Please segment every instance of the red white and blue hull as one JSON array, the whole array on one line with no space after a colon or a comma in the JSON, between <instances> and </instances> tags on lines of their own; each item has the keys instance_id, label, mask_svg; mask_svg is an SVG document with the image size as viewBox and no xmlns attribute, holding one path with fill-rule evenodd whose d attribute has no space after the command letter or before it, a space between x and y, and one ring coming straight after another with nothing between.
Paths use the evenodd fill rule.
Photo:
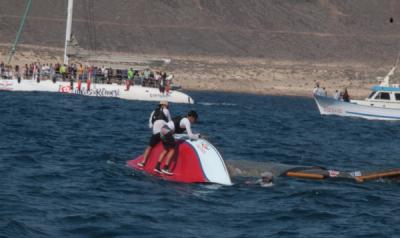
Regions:
<instances>
[{"instance_id":1,"label":"red white and blue hull","mask_svg":"<svg viewBox=\"0 0 400 238\"><path fill-rule=\"evenodd\" d=\"M136 170L145 172L145 173L171 181L186 183L212 183L224 185L233 185L226 166L221 156L215 147L209 142L203 139L196 140L184 139L176 139L177 149L169 167L173 175L168 175L161 173L155 172L154 169L158 160L159 156L163 149L163 145L160 143L153 148L150 154L147 162L144 168L138 166L137 164L142 161L143 157L142 155L134 159L127 162L127 166ZM160 167L163 168L165 162L163 162Z\"/></svg>"}]
</instances>

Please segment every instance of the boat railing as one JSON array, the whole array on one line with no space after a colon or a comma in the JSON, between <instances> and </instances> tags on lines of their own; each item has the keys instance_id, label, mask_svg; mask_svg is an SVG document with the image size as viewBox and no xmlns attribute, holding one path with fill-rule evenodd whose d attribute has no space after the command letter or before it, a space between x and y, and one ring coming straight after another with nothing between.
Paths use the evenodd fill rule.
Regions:
<instances>
[{"instance_id":1,"label":"boat railing","mask_svg":"<svg viewBox=\"0 0 400 238\"><path fill-rule=\"evenodd\" d=\"M24 70L24 69L19 72L19 76L23 79L28 80L36 80L36 78L40 80L52 80L53 82L60 81L72 81L76 82L78 78L84 81L89 78L89 74L86 72L79 76L76 72L67 72L63 74L57 71L43 70L41 71L35 76L32 70ZM114 84L123 85L128 78L127 74L121 73L122 71L115 70L110 72L106 75L101 72L97 70L92 74L90 76L93 83L98 84ZM166 87L168 84L171 90L177 90L181 89L181 85L174 85L172 79L165 80L161 79L156 80L155 77L150 77L146 78L141 75L135 75L131 80L131 84L146 87L155 88L159 88L162 86ZM9 70L5 70L1 69L0 72L0 79L8 80L17 78L17 75L15 71L11 69Z\"/></svg>"}]
</instances>

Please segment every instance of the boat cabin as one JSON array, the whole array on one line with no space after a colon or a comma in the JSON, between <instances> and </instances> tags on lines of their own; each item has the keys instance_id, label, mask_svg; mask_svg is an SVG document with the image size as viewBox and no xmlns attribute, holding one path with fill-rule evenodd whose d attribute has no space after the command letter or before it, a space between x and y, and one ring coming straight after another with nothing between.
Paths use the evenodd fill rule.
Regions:
<instances>
[{"instance_id":1,"label":"boat cabin","mask_svg":"<svg viewBox=\"0 0 400 238\"><path fill-rule=\"evenodd\" d=\"M395 102L399 102L400 104L400 88L398 84L394 84L396 85L391 85L390 87L374 86L372 87L372 91L368 97L367 100L370 101L383 101L390 102L388 101Z\"/></svg>"}]
</instances>

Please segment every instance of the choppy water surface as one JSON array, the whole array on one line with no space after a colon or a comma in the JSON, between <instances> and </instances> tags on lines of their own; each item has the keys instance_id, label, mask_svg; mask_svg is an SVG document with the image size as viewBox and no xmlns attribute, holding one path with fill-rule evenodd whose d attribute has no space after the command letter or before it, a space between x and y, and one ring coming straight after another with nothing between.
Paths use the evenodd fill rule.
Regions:
<instances>
[{"instance_id":1,"label":"choppy water surface","mask_svg":"<svg viewBox=\"0 0 400 238\"><path fill-rule=\"evenodd\" d=\"M0 237L397 237L399 233L400 207L398 202L400 183L381 181L363 183L330 181L326 182L283 178L277 179L274 187L266 188L237 181L234 186L228 187L214 185L180 184L163 181L135 172L125 166L126 161L142 153L150 134L147 124L148 117L156 103L42 93L22 93L0 92ZM170 105L174 116L195 108L200 116L200 123L194 126L194 130L205 133L226 159L237 160L272 161L282 163L305 165L316 165L343 170L366 170L399 167L400 124L395 122L385 122L335 117L320 117L313 101L307 98L259 96L251 95L215 93L190 93L198 103L194 105Z\"/></svg>"}]
</instances>

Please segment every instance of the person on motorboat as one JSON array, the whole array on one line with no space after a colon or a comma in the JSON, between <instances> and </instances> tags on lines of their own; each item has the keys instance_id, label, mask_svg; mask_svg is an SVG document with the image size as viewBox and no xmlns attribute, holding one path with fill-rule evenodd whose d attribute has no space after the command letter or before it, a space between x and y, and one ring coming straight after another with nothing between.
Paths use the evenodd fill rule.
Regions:
<instances>
[{"instance_id":1,"label":"person on motorboat","mask_svg":"<svg viewBox=\"0 0 400 238\"><path fill-rule=\"evenodd\" d=\"M321 95L323 96L327 96L327 92L325 87L323 87L321 91Z\"/></svg>"},{"instance_id":2,"label":"person on motorboat","mask_svg":"<svg viewBox=\"0 0 400 238\"><path fill-rule=\"evenodd\" d=\"M342 98L343 98L343 101L348 102L350 102L350 97L348 93L347 88L345 88L344 91Z\"/></svg>"},{"instance_id":3,"label":"person on motorboat","mask_svg":"<svg viewBox=\"0 0 400 238\"><path fill-rule=\"evenodd\" d=\"M161 153L155 169L156 172L161 172L168 175L173 175L169 167L171 160L175 152L175 142L173 134L180 134L186 131L190 139L199 139L201 134L193 134L191 128L191 124L195 124L198 119L198 115L196 111L192 110L184 117L180 116L175 117L172 121L172 126L170 122L165 124L161 130L160 136L164 146L164 151ZM164 168L160 170L160 167L165 155L167 154Z\"/></svg>"},{"instance_id":4,"label":"person on motorboat","mask_svg":"<svg viewBox=\"0 0 400 238\"><path fill-rule=\"evenodd\" d=\"M146 149L145 150L143 157L143 161L137 164L141 167L144 167L147 161L149 155L153 147L155 146L161 141L160 132L165 123L170 122L173 124L170 113L168 107L168 102L166 101L161 101L158 106L151 114L149 120L149 128L152 128L152 134L150 138L149 143Z\"/></svg>"},{"instance_id":5,"label":"person on motorboat","mask_svg":"<svg viewBox=\"0 0 400 238\"><path fill-rule=\"evenodd\" d=\"M335 93L333 94L333 98L337 100L339 100L341 96L340 97L340 93L339 90L335 90Z\"/></svg>"},{"instance_id":6,"label":"person on motorboat","mask_svg":"<svg viewBox=\"0 0 400 238\"><path fill-rule=\"evenodd\" d=\"M316 96L314 95L322 96L326 96L325 86L324 88L321 88L319 83L316 83L316 85L314 89L313 90L313 95Z\"/></svg>"},{"instance_id":7,"label":"person on motorboat","mask_svg":"<svg viewBox=\"0 0 400 238\"><path fill-rule=\"evenodd\" d=\"M319 83L316 83L316 85L313 90L313 95L318 95L318 93L320 88L319 87Z\"/></svg>"}]
</instances>

